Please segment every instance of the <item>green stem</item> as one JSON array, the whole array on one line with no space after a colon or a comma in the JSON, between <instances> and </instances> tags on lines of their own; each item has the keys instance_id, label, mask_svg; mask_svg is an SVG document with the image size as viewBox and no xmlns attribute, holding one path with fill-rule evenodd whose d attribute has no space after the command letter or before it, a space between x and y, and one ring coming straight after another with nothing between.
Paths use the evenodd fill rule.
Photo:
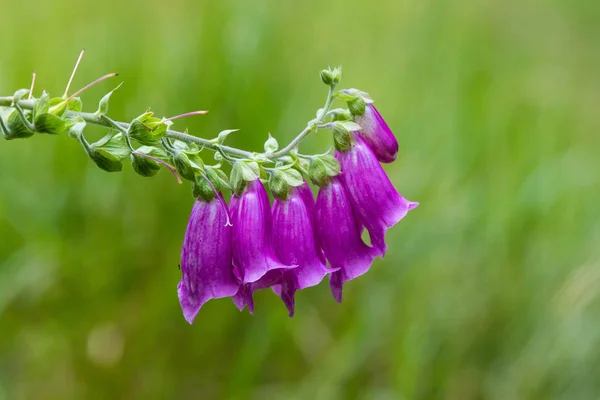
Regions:
<instances>
[{"instance_id":1,"label":"green stem","mask_svg":"<svg viewBox=\"0 0 600 400\"><path fill-rule=\"evenodd\" d=\"M263 153L258 154L228 146L216 144L211 140L198 137L174 130L167 130L166 137L200 145L201 147L215 151L219 151L234 157L252 159L258 155L273 161L286 155L292 150L311 132L319 128L328 111L331 107L333 100L334 86L330 86L325 106L318 119L314 121L301 132L286 146L282 149L274 153L269 154ZM129 127L129 123L114 121L94 113L67 111L67 117L73 119L79 117L89 123L106 127L113 128L117 125L126 131ZM23 109L33 110L34 106L34 100L30 99L19 100L18 105ZM0 107L13 107L13 97L9 96L7 97L0 97Z\"/></svg>"},{"instance_id":2,"label":"green stem","mask_svg":"<svg viewBox=\"0 0 600 400\"><path fill-rule=\"evenodd\" d=\"M335 85L331 85L329 88L328 94L325 105L322 112L317 119L310 124L299 134L286 146L282 149L269 155L271 158L275 159L283 156L288 154L292 150L297 147L302 140L310 133L316 130L323 121L329 111L333 102L333 96L335 89Z\"/></svg>"}]
</instances>

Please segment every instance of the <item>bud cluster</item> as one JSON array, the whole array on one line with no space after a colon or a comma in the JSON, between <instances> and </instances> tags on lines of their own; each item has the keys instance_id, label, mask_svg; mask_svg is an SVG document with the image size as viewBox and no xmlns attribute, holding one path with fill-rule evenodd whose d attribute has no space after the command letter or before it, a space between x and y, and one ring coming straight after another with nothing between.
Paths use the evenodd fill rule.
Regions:
<instances>
[{"instance_id":1,"label":"bud cluster","mask_svg":"<svg viewBox=\"0 0 600 400\"><path fill-rule=\"evenodd\" d=\"M282 148L274 137L269 134L262 153L254 153L225 145L226 137L237 130L224 130L213 139L204 139L170 129L178 117L206 112L193 112L170 118L158 118L149 110L128 122L118 122L107 116L112 90L101 99L95 112L83 112L83 102L78 95L94 84L117 74L106 75L69 97L68 92L74 73L62 97L52 97L44 91L38 98L33 95L33 88L17 90L11 97L0 97L0 132L6 140L30 138L38 134L67 134L78 141L92 162L106 172L122 171L124 162L128 160L137 174L146 177L155 176L164 166L178 178L190 181L195 202L185 236L182 254L182 279L178 287L179 297L186 319L191 323L202 305L211 298L231 297L240 310L247 306L253 312L252 294L259 289L272 288L293 315L295 292L317 284L329 273L333 296L340 302L343 283L365 273L375 258L384 256L386 248L384 237L386 230L405 216L417 203L406 201L393 187L380 164L393 161L397 157L398 143L367 93L354 89L335 90L341 79L341 68L323 70L319 77L329 88L325 105L292 142ZM303 138L320 130L330 130L334 151L313 155L299 153L299 146ZM91 142L83 133L88 124L102 125L110 130L103 138ZM214 161L210 164L199 155L202 150L214 151ZM365 244L361 238L362 226L368 230L372 245ZM320 188L315 202L308 180ZM344 102L347 108L331 108L335 100ZM225 201L227 192L232 193L229 205ZM267 189L275 200L270 204Z\"/></svg>"}]
</instances>

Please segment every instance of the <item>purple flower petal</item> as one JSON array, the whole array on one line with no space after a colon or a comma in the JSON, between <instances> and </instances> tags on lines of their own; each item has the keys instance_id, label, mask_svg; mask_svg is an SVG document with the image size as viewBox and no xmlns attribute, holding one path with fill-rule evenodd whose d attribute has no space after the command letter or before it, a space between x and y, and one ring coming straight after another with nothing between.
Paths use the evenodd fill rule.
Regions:
<instances>
[{"instance_id":1,"label":"purple flower petal","mask_svg":"<svg viewBox=\"0 0 600 400\"><path fill-rule=\"evenodd\" d=\"M324 252L332 267L340 270L331 274L330 283L333 296L339 303L342 299L342 287L344 283L365 273L371 265L375 257L379 255L378 251L366 245L361 238L361 229L356 220L351 203L341 179L338 175L321 188L318 195L316 205L316 217L319 235Z\"/></svg>"},{"instance_id":2,"label":"purple flower petal","mask_svg":"<svg viewBox=\"0 0 600 400\"><path fill-rule=\"evenodd\" d=\"M191 324L202 305L211 299L232 296L237 293L239 286L233 274L231 242L231 227L227 225L227 209L223 207L221 193L209 202L199 199L194 204L186 232L182 249L181 259L182 279L178 285L178 295L185 319Z\"/></svg>"},{"instance_id":3,"label":"purple flower petal","mask_svg":"<svg viewBox=\"0 0 600 400\"><path fill-rule=\"evenodd\" d=\"M418 203L408 201L398 193L391 183L372 150L360 137L355 135L355 140L352 147L345 151L336 153L336 157L341 164L342 178L356 214L359 218L359 221L369 232L372 245L384 254L387 248L385 241L385 234L387 229L399 222L410 210L416 207Z\"/></svg>"},{"instance_id":4,"label":"purple flower petal","mask_svg":"<svg viewBox=\"0 0 600 400\"><path fill-rule=\"evenodd\" d=\"M356 122L360 125L362 129L356 132L368 145L373 151L379 161L383 163L388 163L392 162L396 159L398 151L398 143L395 137L385 121L375 107L371 104L367 104L364 115L356 117Z\"/></svg>"},{"instance_id":5,"label":"purple flower petal","mask_svg":"<svg viewBox=\"0 0 600 400\"><path fill-rule=\"evenodd\" d=\"M296 269L284 271L280 286L273 289L280 295L289 312L291 317L294 313L294 299L296 291L316 285L321 282L324 276L338 269L328 269L324 261L319 257L320 249L316 247L315 234L310 214L300 191L295 187L287 200L275 199L273 206L273 243L276 255L283 263L299 265Z\"/></svg>"},{"instance_id":6,"label":"purple flower petal","mask_svg":"<svg viewBox=\"0 0 600 400\"><path fill-rule=\"evenodd\" d=\"M305 180L303 185L299 186L297 189L305 205L310 216L312 226L313 226L315 244L315 248L318 249L317 254L322 262L326 263L325 257L321 247L320 241L316 227L317 227L316 221L315 208L315 200L311 188Z\"/></svg>"},{"instance_id":7,"label":"purple flower petal","mask_svg":"<svg viewBox=\"0 0 600 400\"><path fill-rule=\"evenodd\" d=\"M281 268L294 268L294 266L281 263L275 256L272 246L272 236L271 229L272 219L268 196L262 183L258 179L249 183L241 195L234 195L230 203L231 216L233 227L233 257L236 276L245 284L257 281L270 270Z\"/></svg>"}]
</instances>

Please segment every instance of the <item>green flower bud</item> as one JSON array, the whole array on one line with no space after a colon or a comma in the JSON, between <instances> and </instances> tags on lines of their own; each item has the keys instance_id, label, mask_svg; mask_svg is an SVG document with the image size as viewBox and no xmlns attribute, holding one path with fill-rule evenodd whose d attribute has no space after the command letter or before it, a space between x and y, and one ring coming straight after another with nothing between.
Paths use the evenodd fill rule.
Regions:
<instances>
[{"instance_id":1,"label":"green flower bud","mask_svg":"<svg viewBox=\"0 0 600 400\"><path fill-rule=\"evenodd\" d=\"M135 172L142 176L147 177L151 177L155 175L159 172L160 168L159 163L151 159L135 153L132 153L130 156L132 166Z\"/></svg>"},{"instance_id":2,"label":"green flower bud","mask_svg":"<svg viewBox=\"0 0 600 400\"><path fill-rule=\"evenodd\" d=\"M264 144L264 149L266 153L272 153L278 150L279 146L277 141L269 132L269 137L265 143Z\"/></svg>"},{"instance_id":3,"label":"green flower bud","mask_svg":"<svg viewBox=\"0 0 600 400\"><path fill-rule=\"evenodd\" d=\"M322 70L320 73L320 77L323 83L329 86L330 86L334 84L334 76L331 70Z\"/></svg>"},{"instance_id":4,"label":"green flower bud","mask_svg":"<svg viewBox=\"0 0 600 400\"><path fill-rule=\"evenodd\" d=\"M339 175L341 172L340 166L337 160L332 155L326 154L328 155L315 156L311 158L309 168L309 176L312 182L321 187L325 185L329 181L331 177Z\"/></svg>"},{"instance_id":5,"label":"green flower bud","mask_svg":"<svg viewBox=\"0 0 600 400\"><path fill-rule=\"evenodd\" d=\"M81 112L83 105L80 97L76 97L72 99L71 100L68 104L68 110L71 111L77 112Z\"/></svg>"},{"instance_id":6,"label":"green flower bud","mask_svg":"<svg viewBox=\"0 0 600 400\"><path fill-rule=\"evenodd\" d=\"M152 112L147 112L132 121L128 130L128 136L142 144L151 146L157 144L158 141L165 136L168 129L172 122L165 119L154 118Z\"/></svg>"},{"instance_id":7,"label":"green flower bud","mask_svg":"<svg viewBox=\"0 0 600 400\"><path fill-rule=\"evenodd\" d=\"M337 85L340 82L342 73L341 67L337 67L333 69L332 73L333 79L333 83Z\"/></svg>"},{"instance_id":8,"label":"green flower bud","mask_svg":"<svg viewBox=\"0 0 600 400\"><path fill-rule=\"evenodd\" d=\"M7 120L4 126L3 130L7 130L4 133L5 139L10 140L22 138L27 138L33 135L35 132L29 129L23 120L21 116L17 110L13 110L9 115ZM25 116L28 117L31 113L25 109Z\"/></svg>"},{"instance_id":9,"label":"green flower bud","mask_svg":"<svg viewBox=\"0 0 600 400\"><path fill-rule=\"evenodd\" d=\"M92 145L88 154L98 167L108 172L117 172L122 170L123 165L119 158L116 156L103 149L95 149Z\"/></svg>"},{"instance_id":10,"label":"green flower bud","mask_svg":"<svg viewBox=\"0 0 600 400\"><path fill-rule=\"evenodd\" d=\"M195 175L194 170L191 164L191 162L187 154L182 151L178 151L173 158L173 163L176 169L180 176L190 181L195 182Z\"/></svg>"}]
</instances>

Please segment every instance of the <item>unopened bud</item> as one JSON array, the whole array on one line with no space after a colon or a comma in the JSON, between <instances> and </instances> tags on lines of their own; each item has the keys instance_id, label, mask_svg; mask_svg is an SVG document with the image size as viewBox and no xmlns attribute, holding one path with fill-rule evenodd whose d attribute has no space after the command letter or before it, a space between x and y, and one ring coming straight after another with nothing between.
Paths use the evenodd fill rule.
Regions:
<instances>
[{"instance_id":1,"label":"unopened bud","mask_svg":"<svg viewBox=\"0 0 600 400\"><path fill-rule=\"evenodd\" d=\"M278 144L277 140L269 133L269 137L265 143L264 144L264 149L266 153L272 153L278 150L279 145Z\"/></svg>"},{"instance_id":2,"label":"unopened bud","mask_svg":"<svg viewBox=\"0 0 600 400\"><path fill-rule=\"evenodd\" d=\"M320 76L323 83L329 86L333 85L334 83L334 76L331 70L323 70L320 72Z\"/></svg>"},{"instance_id":3,"label":"unopened bud","mask_svg":"<svg viewBox=\"0 0 600 400\"><path fill-rule=\"evenodd\" d=\"M133 152L130 156L132 166L135 172L142 176L146 177L150 177L155 175L159 172L160 166L157 162L149 158L140 155Z\"/></svg>"},{"instance_id":4,"label":"unopened bud","mask_svg":"<svg viewBox=\"0 0 600 400\"><path fill-rule=\"evenodd\" d=\"M193 182L195 181L195 175L194 170L191 165L190 160L186 153L181 150L174 155L173 159L173 163L176 169L180 176L184 178Z\"/></svg>"}]
</instances>

